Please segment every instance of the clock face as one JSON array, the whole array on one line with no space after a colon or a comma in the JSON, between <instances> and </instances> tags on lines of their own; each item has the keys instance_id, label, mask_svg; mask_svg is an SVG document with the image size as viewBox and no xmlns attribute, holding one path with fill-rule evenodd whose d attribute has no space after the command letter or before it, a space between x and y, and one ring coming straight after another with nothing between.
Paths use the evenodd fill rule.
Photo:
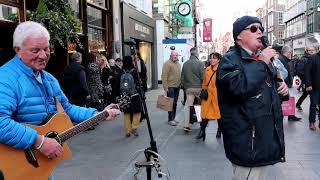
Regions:
<instances>
[{"instance_id":1,"label":"clock face","mask_svg":"<svg viewBox=\"0 0 320 180\"><path fill-rule=\"evenodd\" d=\"M190 14L191 10L190 5L188 3L184 2L183 2L179 4L178 7L178 13L183 16L186 16Z\"/></svg>"}]
</instances>

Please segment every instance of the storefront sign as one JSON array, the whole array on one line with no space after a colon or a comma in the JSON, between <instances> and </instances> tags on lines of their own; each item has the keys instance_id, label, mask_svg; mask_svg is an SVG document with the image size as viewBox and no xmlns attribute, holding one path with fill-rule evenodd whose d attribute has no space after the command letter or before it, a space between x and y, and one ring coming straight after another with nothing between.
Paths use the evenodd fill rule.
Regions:
<instances>
[{"instance_id":1,"label":"storefront sign","mask_svg":"<svg viewBox=\"0 0 320 180\"><path fill-rule=\"evenodd\" d=\"M210 18L206 18L208 19L204 19L203 22L203 42L211 42L212 40L212 19Z\"/></svg>"},{"instance_id":2,"label":"storefront sign","mask_svg":"<svg viewBox=\"0 0 320 180\"><path fill-rule=\"evenodd\" d=\"M135 23L135 30L146 34L150 34L150 29L147 27L140 24Z\"/></svg>"},{"instance_id":3,"label":"storefront sign","mask_svg":"<svg viewBox=\"0 0 320 180\"><path fill-rule=\"evenodd\" d=\"M194 35L192 34L178 34L177 37L179 39L193 39L194 37Z\"/></svg>"},{"instance_id":4,"label":"storefront sign","mask_svg":"<svg viewBox=\"0 0 320 180\"><path fill-rule=\"evenodd\" d=\"M305 38L301 38L299 39L293 40L293 49L304 48L305 48Z\"/></svg>"},{"instance_id":5,"label":"storefront sign","mask_svg":"<svg viewBox=\"0 0 320 180\"><path fill-rule=\"evenodd\" d=\"M134 29L128 31L129 33L128 35L131 37L144 40L149 41L153 39L153 29L149 26L145 24L139 22L133 19L130 19L128 28L129 27L131 27Z\"/></svg>"}]
</instances>

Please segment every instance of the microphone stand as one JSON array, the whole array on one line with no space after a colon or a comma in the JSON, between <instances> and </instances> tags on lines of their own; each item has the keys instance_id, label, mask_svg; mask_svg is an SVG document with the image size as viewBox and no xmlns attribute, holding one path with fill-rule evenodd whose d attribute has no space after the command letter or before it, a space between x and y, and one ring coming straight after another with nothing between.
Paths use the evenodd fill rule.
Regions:
<instances>
[{"instance_id":1,"label":"microphone stand","mask_svg":"<svg viewBox=\"0 0 320 180\"><path fill-rule=\"evenodd\" d=\"M146 168L147 180L151 180L152 170L153 166L155 168L158 173L158 177L161 178L162 176L161 170L160 169L160 165L157 159L158 159L158 154L157 156L158 151L157 147L156 142L154 139L152 130L149 117L147 108L145 100L145 92L144 92L139 73L137 66L137 63L134 57L135 53L134 54L132 53L134 64L135 62L135 69L137 73L138 77L138 85L140 89L140 95L141 97L144 114L147 124L149 134L150 138L150 147L149 147L144 150L144 154L146 158L146 162L137 162L135 163L135 167L139 168L144 167ZM140 61L142 61L141 58Z\"/></svg>"}]
</instances>

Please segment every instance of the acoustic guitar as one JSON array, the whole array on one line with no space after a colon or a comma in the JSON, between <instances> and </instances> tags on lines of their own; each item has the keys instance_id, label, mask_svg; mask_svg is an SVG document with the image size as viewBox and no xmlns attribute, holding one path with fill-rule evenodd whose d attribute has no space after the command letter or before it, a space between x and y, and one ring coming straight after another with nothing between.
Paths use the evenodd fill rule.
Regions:
<instances>
[{"instance_id":1,"label":"acoustic guitar","mask_svg":"<svg viewBox=\"0 0 320 180\"><path fill-rule=\"evenodd\" d=\"M41 135L57 140L63 147L63 152L62 156L56 159L49 159L44 155L38 151L31 149L23 150L25 149L17 149L10 146L4 144L0 144L0 169L3 173L5 180L47 180L57 165L59 161L64 160L71 158L71 152L66 141L72 137L86 130L107 117L108 112L104 111L99 113L93 117L85 121L74 126L73 125L69 117L64 113L58 113L49 118L48 122L42 126L26 125L34 129ZM130 102L130 97L126 96L121 96L123 97L117 99L118 105L117 107L121 110L127 106Z\"/></svg>"}]
</instances>

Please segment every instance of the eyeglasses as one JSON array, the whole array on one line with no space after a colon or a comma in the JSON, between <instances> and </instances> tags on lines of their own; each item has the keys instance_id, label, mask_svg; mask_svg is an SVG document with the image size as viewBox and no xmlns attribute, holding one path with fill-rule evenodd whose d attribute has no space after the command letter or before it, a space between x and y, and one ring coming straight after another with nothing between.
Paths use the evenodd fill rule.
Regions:
<instances>
[{"instance_id":1,"label":"eyeglasses","mask_svg":"<svg viewBox=\"0 0 320 180\"><path fill-rule=\"evenodd\" d=\"M258 29L263 33L264 32L264 28L261 26L257 25L253 25L247 28L244 29L247 30L249 29L252 33L256 33Z\"/></svg>"}]
</instances>

